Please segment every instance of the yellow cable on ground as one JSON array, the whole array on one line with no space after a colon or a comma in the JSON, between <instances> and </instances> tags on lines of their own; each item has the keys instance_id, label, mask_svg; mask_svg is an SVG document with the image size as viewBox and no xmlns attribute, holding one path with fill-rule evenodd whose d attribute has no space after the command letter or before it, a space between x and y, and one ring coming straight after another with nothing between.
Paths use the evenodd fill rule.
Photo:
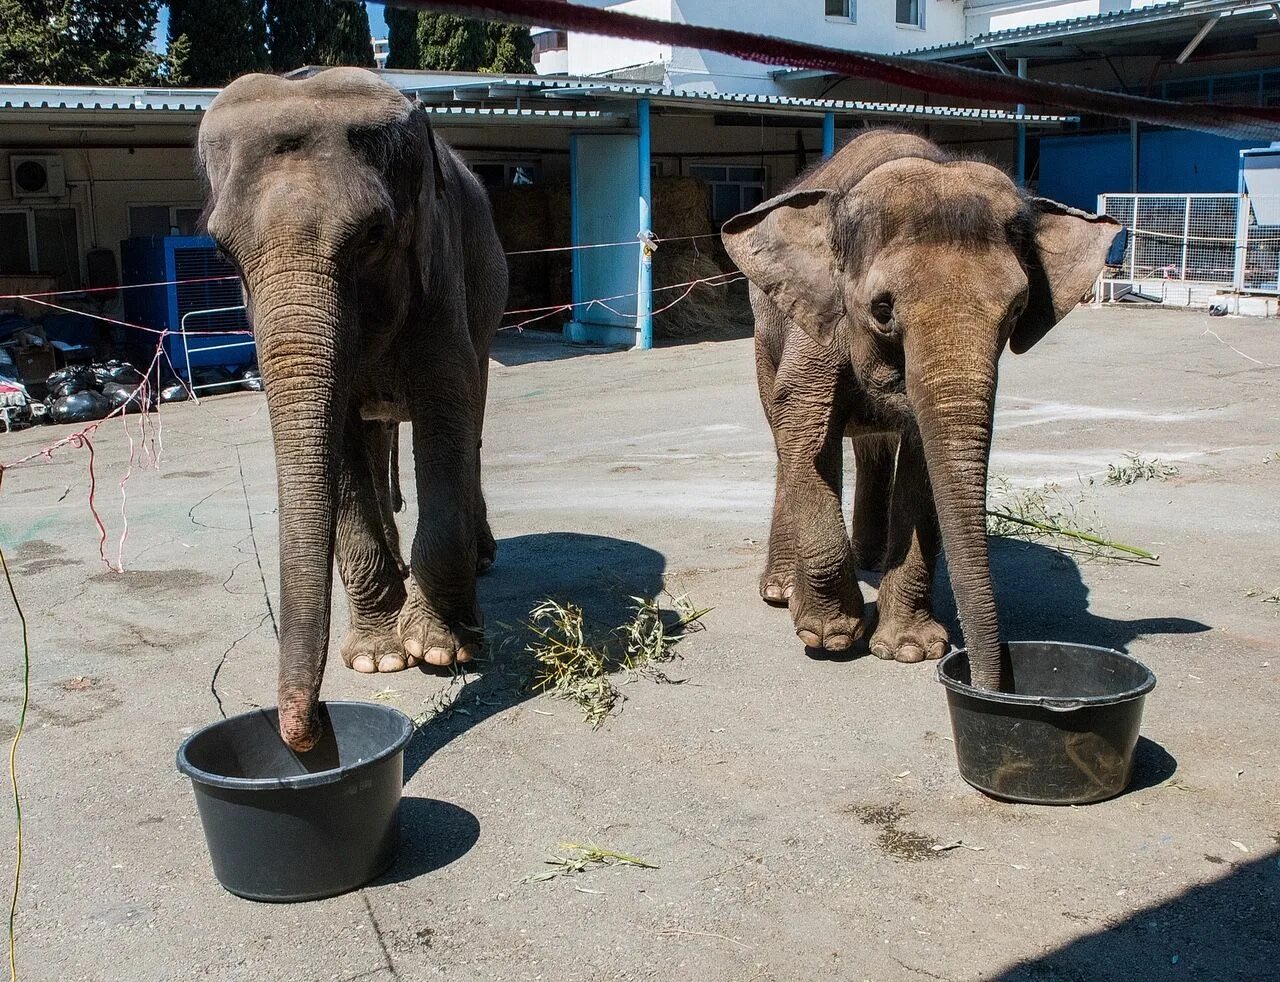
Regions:
<instances>
[{"instance_id":1,"label":"yellow cable on ground","mask_svg":"<svg viewBox=\"0 0 1280 982\"><path fill-rule=\"evenodd\" d=\"M15 922L22 863L22 817L16 768L16 755L20 739L23 733L29 698L30 666L29 642L26 621L2 549L0 549L0 565L21 625L23 646L23 695L18 725L11 744L9 755L9 775L12 788L16 819L16 845L15 868L8 923L8 941L9 963L12 982L17 981L16 959Z\"/></svg>"}]
</instances>

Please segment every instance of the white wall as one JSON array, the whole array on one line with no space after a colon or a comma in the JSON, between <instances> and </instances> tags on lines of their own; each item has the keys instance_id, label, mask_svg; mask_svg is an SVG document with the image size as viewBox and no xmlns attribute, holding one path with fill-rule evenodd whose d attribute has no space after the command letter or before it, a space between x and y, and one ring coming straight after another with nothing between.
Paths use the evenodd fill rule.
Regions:
<instances>
[{"instance_id":1,"label":"white wall","mask_svg":"<svg viewBox=\"0 0 1280 982\"><path fill-rule=\"evenodd\" d=\"M669 61L671 48L662 45L569 32L568 71L571 75L592 75L630 66ZM667 21L673 20L672 0L628 0L624 2L608 5L613 11Z\"/></svg>"},{"instance_id":2,"label":"white wall","mask_svg":"<svg viewBox=\"0 0 1280 982\"><path fill-rule=\"evenodd\" d=\"M896 25L894 0L857 0L854 19L826 17L824 0L631 0L608 6L611 10L702 26L724 27L834 47L883 53L917 48L962 39L964 30L963 0L925 0L925 29ZM574 74L596 74L634 65L659 62L669 65L668 84L700 91L731 91L782 94L782 90L772 77L775 67L742 60L711 52L602 38L573 33L569 37L569 71Z\"/></svg>"},{"instance_id":3,"label":"white wall","mask_svg":"<svg viewBox=\"0 0 1280 982\"><path fill-rule=\"evenodd\" d=\"M1166 3L1169 0L966 0L966 28L968 36L1044 23L1140 8Z\"/></svg>"}]
</instances>

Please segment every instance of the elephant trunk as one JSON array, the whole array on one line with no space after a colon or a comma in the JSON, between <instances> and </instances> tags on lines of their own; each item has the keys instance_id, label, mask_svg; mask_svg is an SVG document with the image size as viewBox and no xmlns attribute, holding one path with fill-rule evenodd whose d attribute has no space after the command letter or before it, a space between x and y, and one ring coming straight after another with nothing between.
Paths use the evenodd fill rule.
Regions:
<instances>
[{"instance_id":1,"label":"elephant trunk","mask_svg":"<svg viewBox=\"0 0 1280 982\"><path fill-rule=\"evenodd\" d=\"M337 468L342 448L351 359L344 343L348 316L339 274L333 264L310 256L290 262L275 262L272 273L258 281L247 275L252 296L260 368L265 386L277 464L280 580L280 616L278 702L280 735L294 751L309 751L320 738L319 692L328 650L337 500Z\"/></svg>"},{"instance_id":2,"label":"elephant trunk","mask_svg":"<svg viewBox=\"0 0 1280 982\"><path fill-rule=\"evenodd\" d=\"M914 406L939 519L939 526L968 655L973 685L991 689L1007 688L1012 680L1000 641L998 618L990 569L986 528L986 490L999 350L958 353L952 345L925 343L920 351L907 351L906 363L917 367L907 375L907 396ZM982 326L975 324L972 336L978 336Z\"/></svg>"}]
</instances>

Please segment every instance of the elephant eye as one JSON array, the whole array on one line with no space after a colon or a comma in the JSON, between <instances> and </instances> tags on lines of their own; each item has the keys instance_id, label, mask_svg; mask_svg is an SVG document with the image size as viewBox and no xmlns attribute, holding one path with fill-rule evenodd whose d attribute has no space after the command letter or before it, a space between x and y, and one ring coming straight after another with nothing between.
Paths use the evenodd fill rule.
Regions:
<instances>
[{"instance_id":1,"label":"elephant eye","mask_svg":"<svg viewBox=\"0 0 1280 982\"><path fill-rule=\"evenodd\" d=\"M386 225L381 223L376 223L367 231L365 240L367 245L371 246L375 246L383 242L388 233L388 229Z\"/></svg>"},{"instance_id":2,"label":"elephant eye","mask_svg":"<svg viewBox=\"0 0 1280 982\"><path fill-rule=\"evenodd\" d=\"M887 294L881 294L874 299L871 304L871 313L875 320L882 326L887 326L892 323L894 316L892 297Z\"/></svg>"}]
</instances>

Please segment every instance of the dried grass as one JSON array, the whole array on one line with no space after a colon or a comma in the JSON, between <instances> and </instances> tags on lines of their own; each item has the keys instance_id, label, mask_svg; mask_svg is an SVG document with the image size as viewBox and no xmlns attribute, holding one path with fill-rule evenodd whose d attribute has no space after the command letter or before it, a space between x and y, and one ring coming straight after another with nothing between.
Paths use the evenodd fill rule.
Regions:
<instances>
[{"instance_id":1,"label":"dried grass","mask_svg":"<svg viewBox=\"0 0 1280 982\"><path fill-rule=\"evenodd\" d=\"M986 519L988 536L1042 542L1059 552L1096 561L1156 562L1158 556L1143 549L1108 539L1097 514L1087 507L1087 490L1070 493L1054 482L1035 488L1014 489L1006 477L994 476L989 483Z\"/></svg>"},{"instance_id":2,"label":"dried grass","mask_svg":"<svg viewBox=\"0 0 1280 982\"><path fill-rule=\"evenodd\" d=\"M1105 484L1110 485L1129 485L1142 481L1156 480L1165 481L1179 474L1179 468L1175 465L1166 463L1157 458L1144 458L1135 453L1125 453L1125 461L1121 464L1109 464Z\"/></svg>"},{"instance_id":3,"label":"dried grass","mask_svg":"<svg viewBox=\"0 0 1280 982\"><path fill-rule=\"evenodd\" d=\"M573 876L588 870L612 866L620 866L644 869L660 869L655 865L637 857L591 844L563 842L557 847L572 854L567 856L551 855L544 862L553 868L524 877L523 883L543 882L561 877Z\"/></svg>"},{"instance_id":4,"label":"dried grass","mask_svg":"<svg viewBox=\"0 0 1280 982\"><path fill-rule=\"evenodd\" d=\"M698 608L685 595L670 598L679 618L669 627L656 600L632 597L632 616L622 624L606 631L589 621L580 605L548 598L531 611L526 627L535 635L525 648L537 663L533 688L575 703L582 709L585 721L596 727L615 712L624 697L612 677L620 673L647 677L655 681L674 682L658 666L677 658L673 647L682 637L700 628L700 621L711 608Z\"/></svg>"}]
</instances>

